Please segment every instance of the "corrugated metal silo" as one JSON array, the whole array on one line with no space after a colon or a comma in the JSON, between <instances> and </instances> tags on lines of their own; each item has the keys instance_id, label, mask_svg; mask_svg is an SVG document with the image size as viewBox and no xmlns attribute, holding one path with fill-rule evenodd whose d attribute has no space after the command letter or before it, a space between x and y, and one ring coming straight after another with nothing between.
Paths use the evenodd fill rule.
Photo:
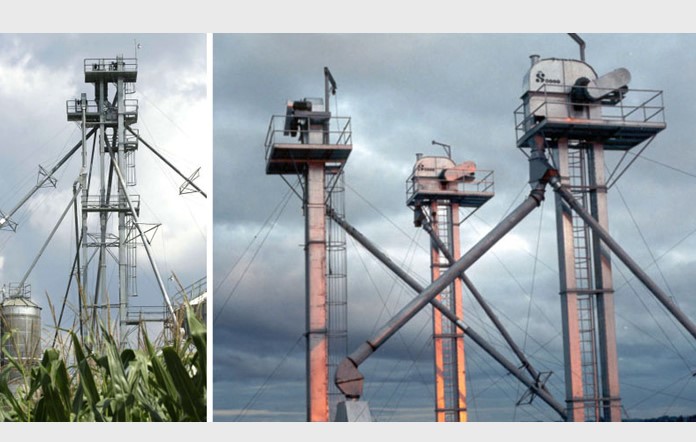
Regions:
<instances>
[{"instance_id":1,"label":"corrugated metal silo","mask_svg":"<svg viewBox=\"0 0 696 442\"><path fill-rule=\"evenodd\" d=\"M20 296L11 296L4 299L0 307L0 333L2 337L3 346L6 353L22 362L27 366L39 361L41 349L41 308L28 297ZM2 360L4 366L7 356L3 353Z\"/></svg>"}]
</instances>

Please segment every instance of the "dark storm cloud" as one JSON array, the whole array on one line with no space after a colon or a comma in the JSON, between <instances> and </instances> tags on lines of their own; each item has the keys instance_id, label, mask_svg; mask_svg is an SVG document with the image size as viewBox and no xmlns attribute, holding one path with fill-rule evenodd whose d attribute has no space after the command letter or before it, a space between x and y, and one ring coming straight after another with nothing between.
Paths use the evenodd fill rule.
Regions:
<instances>
[{"instance_id":1,"label":"dark storm cloud","mask_svg":"<svg viewBox=\"0 0 696 442\"><path fill-rule=\"evenodd\" d=\"M303 222L299 200L293 194L276 224L275 212L289 188L279 177L265 176L263 142L271 115L283 113L286 100L323 95L322 67L329 66L339 86L330 111L352 117L354 150L345 168L347 219L397 262L407 267L427 286L428 274L427 236L412 226L412 214L405 206L405 184L417 153L442 155L432 139L452 145L454 159L475 161L480 169L495 170L496 196L462 226L462 247L465 251L528 195L527 159L515 148L514 111L521 103L522 79L529 67L529 56L578 58L578 47L566 34L356 35L236 35L214 37L215 285L215 409L239 409L255 394L251 379L266 379L264 399L255 402L255 409L284 410L302 421L303 393L282 407L272 372L286 366L302 380L303 344L283 359L301 336L304 325ZM688 203L695 183L696 157L691 151L696 128L689 121L696 93L685 74L696 65L696 58L687 49L696 42L694 35L586 34L587 59L600 75L622 66L632 73L631 89L663 89L668 129L659 135L609 192L609 230L663 288L663 276L684 311L694 319L694 305L690 300L694 210ZM554 204L554 195L549 191L543 204L467 272L539 371L554 371L549 384L560 402L564 395ZM694 366L693 348L674 324L662 324L665 313L627 270L617 262L614 271L621 380L628 385L641 383L642 371L660 365L660 376L669 381L691 375L681 358ZM381 420L432 420L432 399L421 378L430 383L429 308L364 364L366 397L382 411ZM414 295L348 238L349 308L349 351L353 350ZM558 417L538 399L530 408L513 406L525 390L470 341L466 342L473 420L554 420ZM470 298L464 320L514 360ZM645 390L622 388L628 413L649 415ZM687 404L696 394L696 381L686 382L676 403ZM607 176L614 170L622 154L607 154ZM406 392L397 407L389 398L398 397L402 389ZM652 351L672 339L669 348Z\"/></svg>"}]
</instances>

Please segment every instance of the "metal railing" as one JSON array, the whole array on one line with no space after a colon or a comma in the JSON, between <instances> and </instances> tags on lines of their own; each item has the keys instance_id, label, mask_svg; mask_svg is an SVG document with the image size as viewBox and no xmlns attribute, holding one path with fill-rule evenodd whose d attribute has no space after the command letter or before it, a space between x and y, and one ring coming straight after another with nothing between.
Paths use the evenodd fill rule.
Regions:
<instances>
[{"instance_id":1,"label":"metal railing","mask_svg":"<svg viewBox=\"0 0 696 442\"><path fill-rule=\"evenodd\" d=\"M613 99L601 100L594 103L585 103L570 101L570 95L557 92L560 86L543 84L535 91L530 92L539 103L533 108L527 108L532 100L519 106L514 112L516 133L518 141L539 122L547 118L569 118L577 109L601 107L601 117L589 119L586 121L596 121L628 123L665 123L663 91L634 89L627 92L598 88L586 88L591 91L598 91L597 96L603 93L615 92L617 96ZM559 114L558 110L564 108L568 109L564 116ZM564 89L569 90L570 86Z\"/></svg>"},{"instance_id":2,"label":"metal railing","mask_svg":"<svg viewBox=\"0 0 696 442\"><path fill-rule=\"evenodd\" d=\"M309 131L299 129L295 132L296 136L291 136L286 129L285 123L287 118L296 118L305 119L305 117L288 117L285 115L273 115L270 120L268 130L264 142L266 157L267 159L271 148L275 144L283 143L292 144L301 144L299 140L302 138L302 135L307 135ZM329 130L324 132L328 138L327 145L352 145L352 138L351 117L333 116L329 118Z\"/></svg>"},{"instance_id":3,"label":"metal railing","mask_svg":"<svg viewBox=\"0 0 696 442\"><path fill-rule=\"evenodd\" d=\"M66 102L66 113L71 116L82 115L82 99L73 99ZM124 99L124 114L129 115L133 115L138 113L138 99ZM86 114L90 115L99 114L99 106L97 100L87 100L85 110ZM105 112L108 116L112 116L109 119L117 118L117 107L109 105L105 106Z\"/></svg>"},{"instance_id":4,"label":"metal railing","mask_svg":"<svg viewBox=\"0 0 696 442\"><path fill-rule=\"evenodd\" d=\"M170 313L165 305L159 306L145 306L131 307L127 313L127 321L131 323L150 322L166 322L171 320ZM184 300L189 301L207 292L207 277L203 277L182 290L180 290L172 297L172 302L176 308L184 304Z\"/></svg>"},{"instance_id":5,"label":"metal railing","mask_svg":"<svg viewBox=\"0 0 696 442\"><path fill-rule=\"evenodd\" d=\"M137 58L89 58L84 60L84 69L85 73L102 72L137 72Z\"/></svg>"},{"instance_id":6,"label":"metal railing","mask_svg":"<svg viewBox=\"0 0 696 442\"><path fill-rule=\"evenodd\" d=\"M176 305L180 305L184 304L184 301L190 301L203 294L207 292L207 277L204 276L198 280L183 289L178 291L173 297L172 302Z\"/></svg>"},{"instance_id":7,"label":"metal railing","mask_svg":"<svg viewBox=\"0 0 696 442\"><path fill-rule=\"evenodd\" d=\"M165 306L140 306L136 307L130 307L126 314L126 321L130 323L157 322L165 322L170 316L170 314Z\"/></svg>"},{"instance_id":8,"label":"metal railing","mask_svg":"<svg viewBox=\"0 0 696 442\"><path fill-rule=\"evenodd\" d=\"M129 209L128 198L122 194L119 196L112 195L108 204L103 204L99 195L91 195L87 197L84 203L85 208L90 209L99 209L108 210L125 209ZM140 194L129 194L128 196L132 203L136 212L139 212L140 204Z\"/></svg>"},{"instance_id":9,"label":"metal railing","mask_svg":"<svg viewBox=\"0 0 696 442\"><path fill-rule=\"evenodd\" d=\"M20 283L9 283L9 286L3 286L0 290L3 300L10 298L20 298L31 299L31 285L27 283L20 285Z\"/></svg>"},{"instance_id":10,"label":"metal railing","mask_svg":"<svg viewBox=\"0 0 696 442\"><path fill-rule=\"evenodd\" d=\"M490 170L477 170L476 175L473 180L466 181L466 180L458 182L456 191L463 194L470 193L494 193L494 171ZM409 201L415 194L424 190L427 191L433 190L423 183L427 181L441 181L437 174L438 170L427 168L422 168L417 172L428 171L433 171L433 177L416 177L416 171L413 172L406 181L406 200Z\"/></svg>"}]
</instances>

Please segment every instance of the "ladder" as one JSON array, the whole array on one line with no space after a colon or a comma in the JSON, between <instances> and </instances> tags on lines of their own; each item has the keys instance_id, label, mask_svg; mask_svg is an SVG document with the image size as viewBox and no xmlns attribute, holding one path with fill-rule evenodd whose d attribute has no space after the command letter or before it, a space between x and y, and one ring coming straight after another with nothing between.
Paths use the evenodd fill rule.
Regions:
<instances>
[{"instance_id":1,"label":"ladder","mask_svg":"<svg viewBox=\"0 0 696 442\"><path fill-rule=\"evenodd\" d=\"M125 155L126 169L124 178L127 186L134 186L137 184L136 175L135 154L135 150L126 150L124 154Z\"/></svg>"},{"instance_id":2,"label":"ladder","mask_svg":"<svg viewBox=\"0 0 696 442\"><path fill-rule=\"evenodd\" d=\"M592 252L589 228L577 214L572 212L574 267L576 283L575 291L577 299L577 319L580 344L583 391L583 397L586 421L598 421L600 417L600 397L598 376L597 343L595 321L596 313L596 300L592 275ZM584 207L588 207L588 179L586 163L587 155L585 148L578 148L568 150L568 164L570 189L576 199L581 202Z\"/></svg>"},{"instance_id":3,"label":"ladder","mask_svg":"<svg viewBox=\"0 0 696 442\"><path fill-rule=\"evenodd\" d=\"M126 245L127 285L127 294L131 297L138 297L137 286L137 239L139 233L135 224L134 218L132 216L128 216L126 220L127 238ZM146 237L141 239L145 241Z\"/></svg>"},{"instance_id":4,"label":"ladder","mask_svg":"<svg viewBox=\"0 0 696 442\"><path fill-rule=\"evenodd\" d=\"M331 379L339 363L348 355L347 306L347 255L345 230L328 215L326 221L326 229L327 265L326 272L328 320L328 372ZM345 215L345 191L344 176L342 171L336 171L338 175L328 172L325 177L325 189L328 196L327 206L343 219ZM330 421L334 421L338 404L345 398L332 381L328 388Z\"/></svg>"}]
</instances>

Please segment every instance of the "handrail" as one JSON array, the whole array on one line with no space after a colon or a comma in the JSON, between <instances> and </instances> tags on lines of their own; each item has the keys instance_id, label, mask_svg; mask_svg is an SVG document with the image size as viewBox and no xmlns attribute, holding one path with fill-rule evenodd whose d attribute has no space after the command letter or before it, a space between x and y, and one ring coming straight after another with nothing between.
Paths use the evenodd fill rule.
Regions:
<instances>
[{"instance_id":1,"label":"handrail","mask_svg":"<svg viewBox=\"0 0 696 442\"><path fill-rule=\"evenodd\" d=\"M533 95L514 110L515 128L518 142L540 119L558 117L557 112L551 110L552 105L557 110L559 106L568 107L577 107L598 106L602 112L600 117L588 119L587 121L609 121L631 123L664 123L664 104L663 91L643 89L632 89L627 93L622 93L621 100L615 103L608 102L582 103L571 101L567 93L553 92L555 90L568 90L569 85L548 85L544 84L535 90L527 93ZM531 98L536 98L533 109L526 108L533 102ZM611 91L605 88L587 88L592 90Z\"/></svg>"},{"instance_id":2,"label":"handrail","mask_svg":"<svg viewBox=\"0 0 696 442\"><path fill-rule=\"evenodd\" d=\"M471 181L463 181L458 183L457 190L463 193L467 192L478 193L486 193L494 191L494 171L479 169L476 171L478 175ZM416 171L413 171L406 181L406 197L407 201L416 193L420 191L420 188L417 189L417 181L415 175ZM439 180L439 177L420 177L420 179L434 181ZM434 168L426 168L419 170L437 170Z\"/></svg>"},{"instance_id":3,"label":"handrail","mask_svg":"<svg viewBox=\"0 0 696 442\"><path fill-rule=\"evenodd\" d=\"M10 299L18 299L16 298L31 299L31 285L27 283L20 285L20 283L9 283L9 286L3 286L1 290L3 300Z\"/></svg>"},{"instance_id":4,"label":"handrail","mask_svg":"<svg viewBox=\"0 0 696 442\"><path fill-rule=\"evenodd\" d=\"M69 114L81 114L82 110L82 101L79 99L66 100L66 112ZM137 114L139 106L138 103L138 99L124 99L124 114ZM86 100L86 108L85 110L87 114L95 114L99 112L99 103L95 100ZM109 105L104 110L116 110L117 107Z\"/></svg>"},{"instance_id":5,"label":"handrail","mask_svg":"<svg viewBox=\"0 0 696 442\"><path fill-rule=\"evenodd\" d=\"M201 295L207 291L207 277L205 276L186 287L182 290L181 289L174 295L173 300L176 303L182 303L184 299L190 301Z\"/></svg>"},{"instance_id":6,"label":"handrail","mask_svg":"<svg viewBox=\"0 0 696 442\"><path fill-rule=\"evenodd\" d=\"M270 120L264 143L266 159L268 158L271 147L282 139L282 143L293 144L301 144L299 141L299 135L309 131L297 130L296 133L297 137L286 136L285 123L287 115L273 115ZM352 138L351 117L331 116L329 127L335 126L339 129L330 129L324 132L328 137L328 145L348 145L352 143Z\"/></svg>"},{"instance_id":7,"label":"handrail","mask_svg":"<svg viewBox=\"0 0 696 442\"><path fill-rule=\"evenodd\" d=\"M84 68L86 73L91 72L137 72L137 58L88 58L84 60Z\"/></svg>"}]
</instances>

